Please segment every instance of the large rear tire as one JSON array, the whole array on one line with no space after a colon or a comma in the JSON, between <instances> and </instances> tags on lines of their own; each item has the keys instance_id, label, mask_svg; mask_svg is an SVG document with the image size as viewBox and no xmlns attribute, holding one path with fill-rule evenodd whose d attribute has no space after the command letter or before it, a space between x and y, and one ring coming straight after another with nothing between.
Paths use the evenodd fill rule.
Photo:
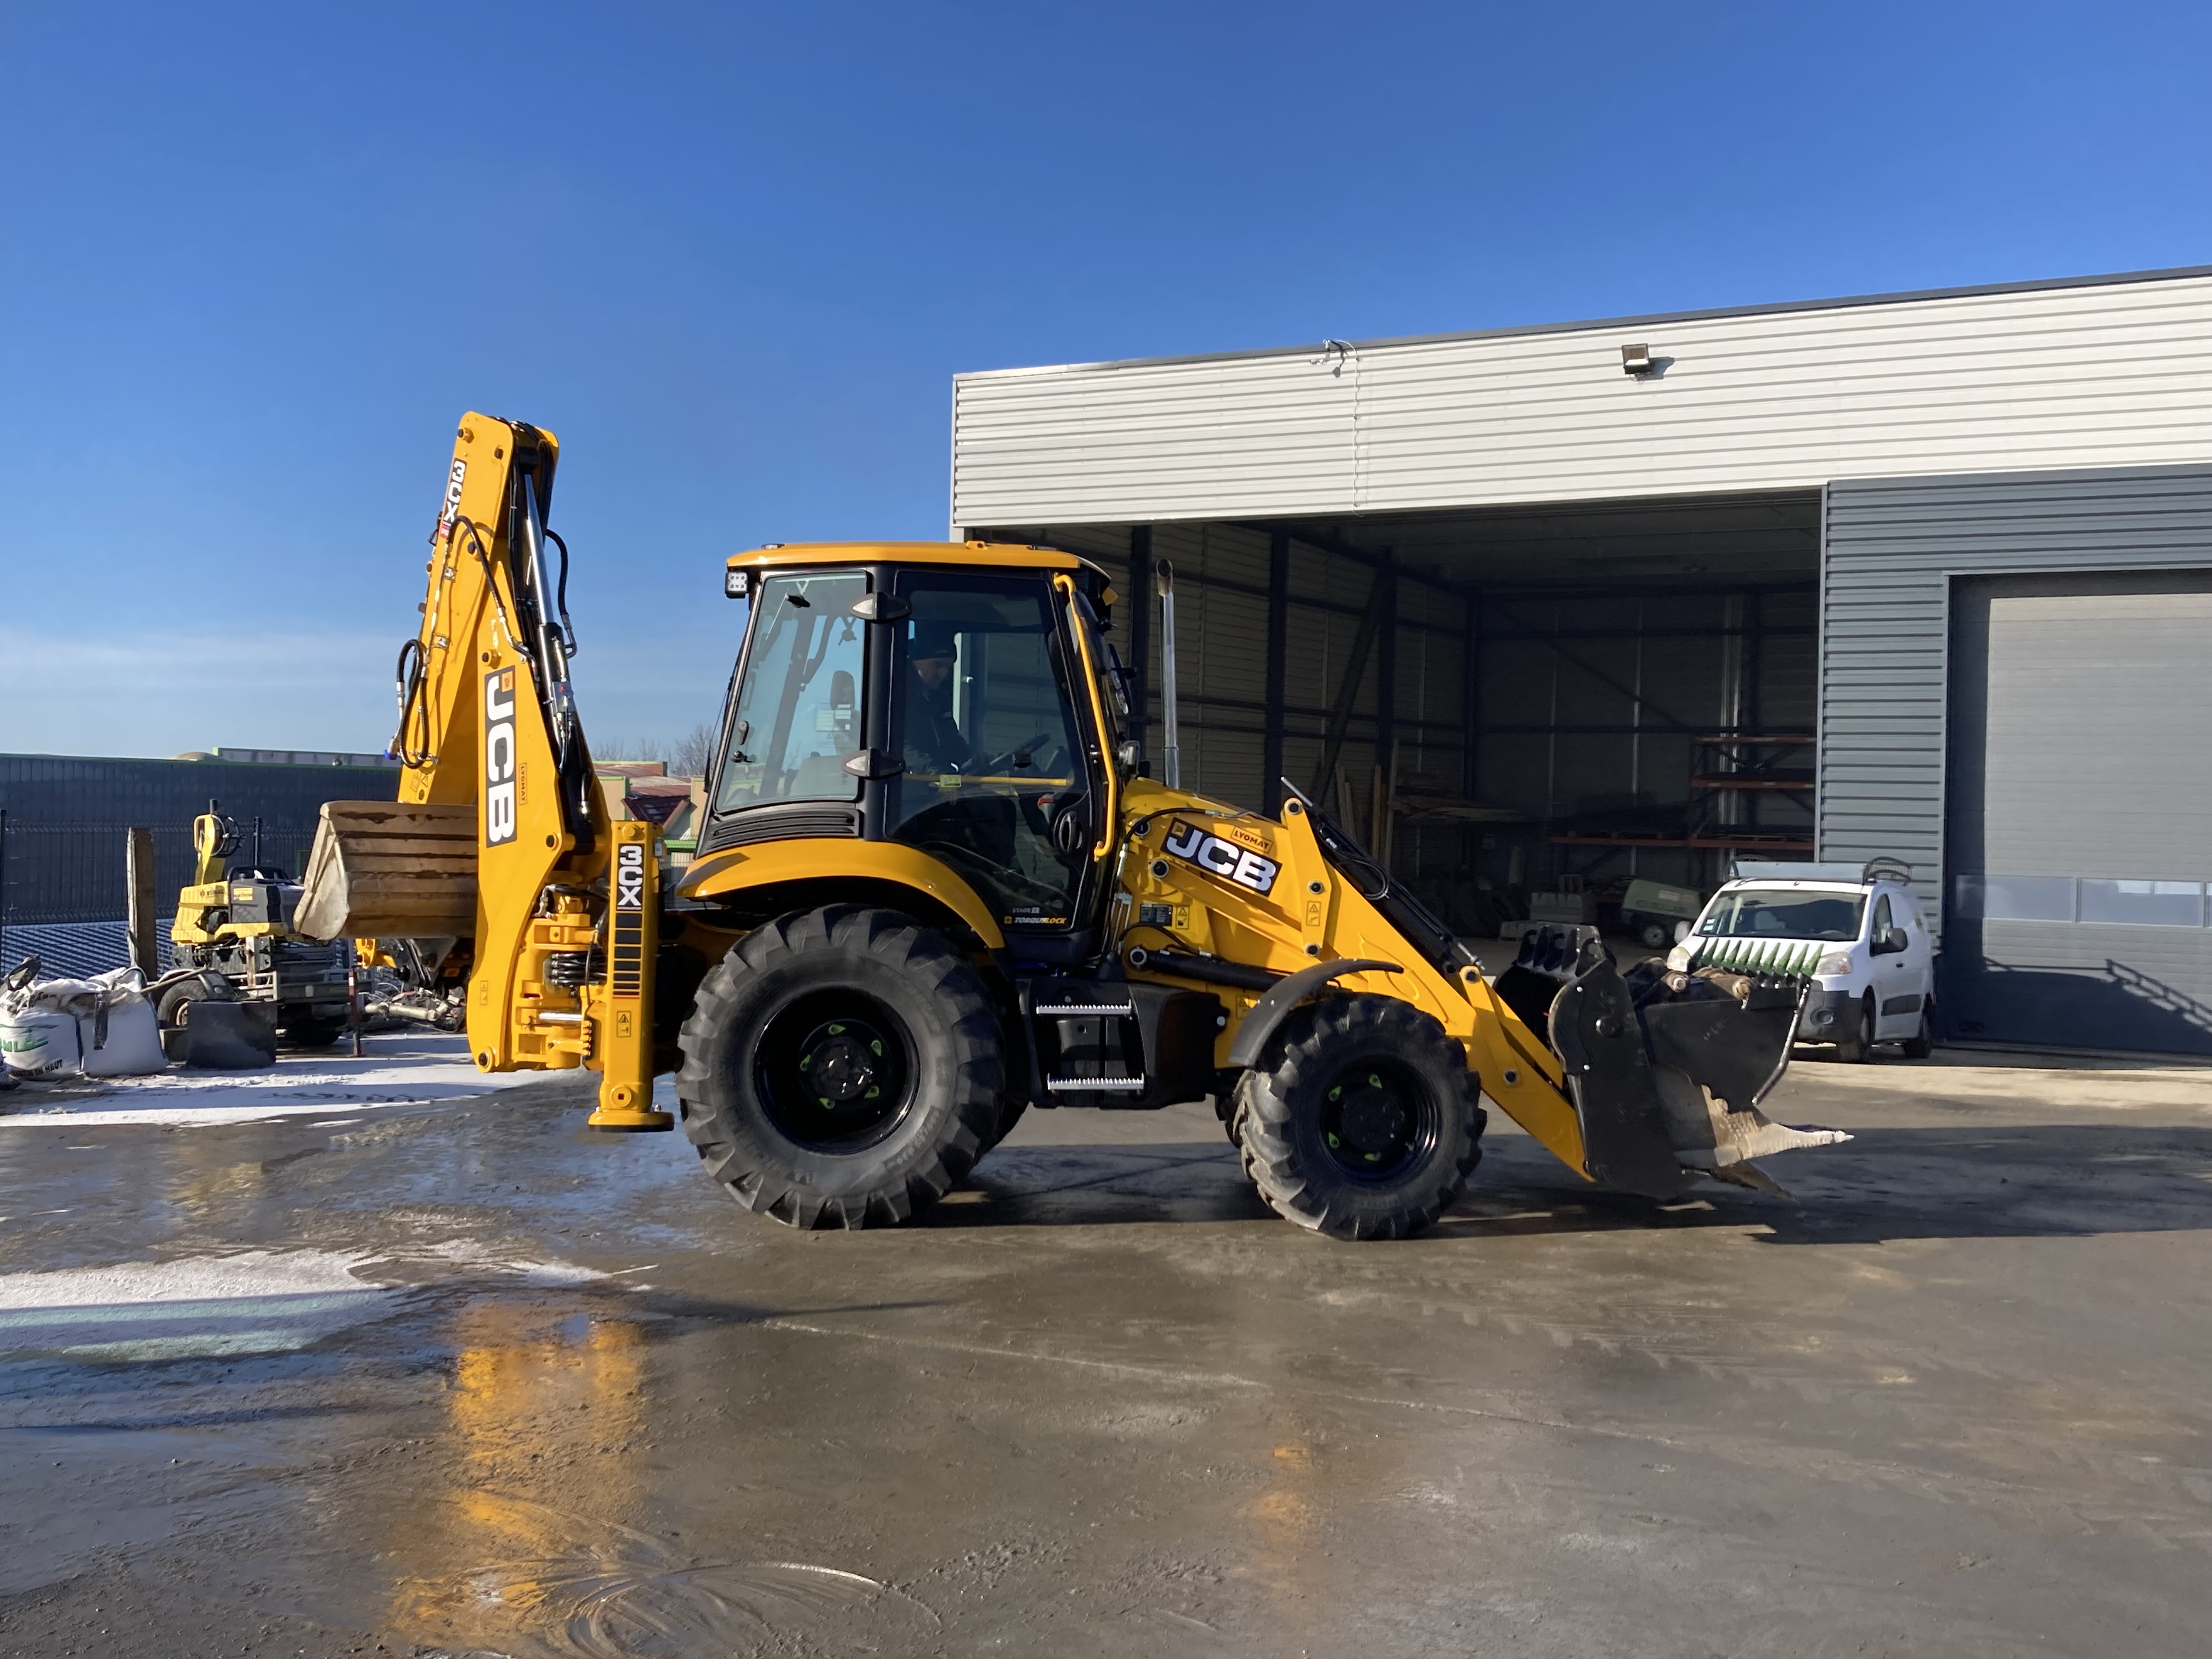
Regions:
<instances>
[{"instance_id":1,"label":"large rear tire","mask_svg":"<svg viewBox=\"0 0 2212 1659\"><path fill-rule=\"evenodd\" d=\"M1003 1122L1004 1036L998 1013L977 974L944 937L891 910L842 905L787 916L752 931L705 975L680 1037L684 1062L676 1083L684 1128L711 1173L744 1206L800 1228L896 1224L937 1200L967 1173Z\"/></svg>"},{"instance_id":2,"label":"large rear tire","mask_svg":"<svg viewBox=\"0 0 2212 1659\"><path fill-rule=\"evenodd\" d=\"M1345 1239L1401 1238L1428 1228L1459 1197L1479 1161L1486 1115L1478 1103L1463 1050L1434 1018L1398 999L1364 994L1339 996L1293 1011L1257 1065L1240 1080L1235 1115L1244 1167L1263 1198L1278 1213L1304 1227Z\"/></svg>"}]
</instances>

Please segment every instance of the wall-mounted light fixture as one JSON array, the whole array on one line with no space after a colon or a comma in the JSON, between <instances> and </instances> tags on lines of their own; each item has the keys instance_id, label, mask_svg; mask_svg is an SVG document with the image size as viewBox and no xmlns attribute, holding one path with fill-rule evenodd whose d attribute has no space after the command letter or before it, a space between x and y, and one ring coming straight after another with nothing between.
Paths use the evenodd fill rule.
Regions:
<instances>
[{"instance_id":1,"label":"wall-mounted light fixture","mask_svg":"<svg viewBox=\"0 0 2212 1659\"><path fill-rule=\"evenodd\" d=\"M1621 350L1623 371L1632 377L1645 376L1653 373L1655 366L1647 343L1623 344Z\"/></svg>"}]
</instances>

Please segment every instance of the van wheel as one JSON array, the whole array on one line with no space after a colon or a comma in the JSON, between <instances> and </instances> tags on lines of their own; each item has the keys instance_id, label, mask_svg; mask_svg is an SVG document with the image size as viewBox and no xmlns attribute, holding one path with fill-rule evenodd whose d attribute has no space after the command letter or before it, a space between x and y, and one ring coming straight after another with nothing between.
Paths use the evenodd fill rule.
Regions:
<instances>
[{"instance_id":1,"label":"van wheel","mask_svg":"<svg viewBox=\"0 0 2212 1659\"><path fill-rule=\"evenodd\" d=\"M1836 1043L1836 1059L1842 1063L1863 1063L1869 1060L1873 1044L1876 1018L1874 999L1870 991L1861 1001L1857 1023L1852 1033L1838 1038Z\"/></svg>"},{"instance_id":2,"label":"van wheel","mask_svg":"<svg viewBox=\"0 0 2212 1659\"><path fill-rule=\"evenodd\" d=\"M1261 1060L1239 1083L1235 1115L1244 1165L1263 1199L1281 1215L1304 1227L1346 1239L1401 1238L1426 1229L1459 1196L1479 1161L1486 1115L1477 1103L1463 1049L1433 1018L1395 998L1353 994L1293 1011Z\"/></svg>"},{"instance_id":3,"label":"van wheel","mask_svg":"<svg viewBox=\"0 0 2212 1659\"><path fill-rule=\"evenodd\" d=\"M676 1083L684 1128L713 1176L747 1207L800 1228L896 1224L944 1196L1006 1127L1003 1028L981 978L943 936L892 910L840 905L787 916L752 931L705 975L680 1036L684 1061Z\"/></svg>"},{"instance_id":4,"label":"van wheel","mask_svg":"<svg viewBox=\"0 0 2212 1659\"><path fill-rule=\"evenodd\" d=\"M1916 1035L1902 1042L1901 1050L1905 1059L1925 1060L1930 1058L1935 1042L1931 1001L1923 1000L1919 1025Z\"/></svg>"}]
</instances>

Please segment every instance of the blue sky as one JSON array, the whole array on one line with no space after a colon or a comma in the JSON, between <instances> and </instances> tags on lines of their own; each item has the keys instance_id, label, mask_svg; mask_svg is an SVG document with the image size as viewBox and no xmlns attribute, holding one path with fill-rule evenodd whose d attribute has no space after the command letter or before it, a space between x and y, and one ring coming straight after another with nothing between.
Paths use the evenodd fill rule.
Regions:
<instances>
[{"instance_id":1,"label":"blue sky","mask_svg":"<svg viewBox=\"0 0 2212 1659\"><path fill-rule=\"evenodd\" d=\"M0 27L0 750L155 755L207 745L380 748L391 732L390 659L411 623L454 416L472 406L553 428L565 445L556 523L575 551L580 696L600 744L678 734L719 707L737 609L717 598L720 556L760 541L945 534L951 375L961 369L1196 351L2212 263L2212 8L2197 4L1122 4L9 6Z\"/></svg>"}]
</instances>

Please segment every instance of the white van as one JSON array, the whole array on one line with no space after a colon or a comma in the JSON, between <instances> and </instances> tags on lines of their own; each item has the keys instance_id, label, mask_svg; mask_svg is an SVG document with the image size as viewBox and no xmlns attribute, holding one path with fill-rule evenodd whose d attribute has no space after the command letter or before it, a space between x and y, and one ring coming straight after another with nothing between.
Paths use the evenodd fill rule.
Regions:
<instances>
[{"instance_id":1,"label":"white van","mask_svg":"<svg viewBox=\"0 0 2212 1659\"><path fill-rule=\"evenodd\" d=\"M1909 1058L1926 1058L1932 1048L1934 988L1931 940L1920 908L1908 884L1910 867L1891 859L1859 865L1737 861L1733 878L1717 890L1666 961L1670 970L1709 968L1805 976L1813 980L1797 1033L1800 1042L1833 1043L1841 1060L1863 1060L1875 1042L1899 1042Z\"/></svg>"}]
</instances>

